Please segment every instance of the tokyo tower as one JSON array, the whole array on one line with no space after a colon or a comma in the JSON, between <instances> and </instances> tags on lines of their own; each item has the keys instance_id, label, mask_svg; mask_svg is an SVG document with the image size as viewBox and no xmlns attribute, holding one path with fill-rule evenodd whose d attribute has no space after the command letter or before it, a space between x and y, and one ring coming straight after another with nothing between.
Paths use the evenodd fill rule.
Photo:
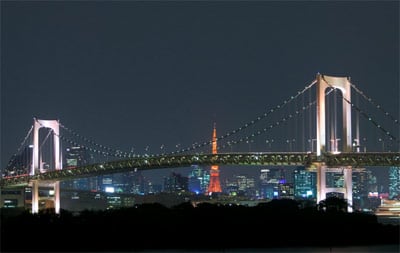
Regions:
<instances>
[{"instance_id":1,"label":"tokyo tower","mask_svg":"<svg viewBox=\"0 0 400 253\"><path fill-rule=\"evenodd\" d=\"M208 189L208 193L209 195L213 193L214 192L222 192L220 183L219 174L219 169L218 165L213 165L211 166L210 175L210 181ZM217 154L217 143L216 126L214 122L213 134L212 137L212 154Z\"/></svg>"}]
</instances>

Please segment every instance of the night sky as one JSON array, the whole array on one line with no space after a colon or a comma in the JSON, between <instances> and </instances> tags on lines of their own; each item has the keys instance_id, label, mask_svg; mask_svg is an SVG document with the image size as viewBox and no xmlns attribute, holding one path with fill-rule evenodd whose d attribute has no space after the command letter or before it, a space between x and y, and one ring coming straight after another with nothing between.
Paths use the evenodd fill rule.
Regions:
<instances>
[{"instance_id":1,"label":"night sky","mask_svg":"<svg viewBox=\"0 0 400 253\"><path fill-rule=\"evenodd\" d=\"M1 1L1 169L5 166L22 141L33 122L33 116L42 119L59 119L62 124L103 145L127 151L133 149L137 153L143 153L146 146L150 153L159 153L161 145L172 152L177 144L187 146L195 142L210 140L214 121L219 135L239 127L301 90L313 80L317 73L335 76L350 76L353 83L398 120L399 113L399 1L284 1L280 2L264 1L39 1Z\"/></svg>"}]
</instances>

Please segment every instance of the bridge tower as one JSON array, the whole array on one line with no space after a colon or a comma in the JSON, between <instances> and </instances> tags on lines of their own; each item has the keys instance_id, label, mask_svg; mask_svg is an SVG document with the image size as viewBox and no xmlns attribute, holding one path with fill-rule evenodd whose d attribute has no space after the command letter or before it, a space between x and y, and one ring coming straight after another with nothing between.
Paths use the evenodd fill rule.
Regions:
<instances>
[{"instance_id":1,"label":"bridge tower","mask_svg":"<svg viewBox=\"0 0 400 253\"><path fill-rule=\"evenodd\" d=\"M32 162L32 166L30 170L30 175L33 176L36 174L43 173L44 171L42 159L40 154L39 137L39 129L43 127L45 128L49 128L52 130L53 138L53 147L54 164L50 164L51 168L55 170L62 170L62 162L60 152L60 145L59 120L46 120L38 119L34 118L33 139L33 147ZM54 193L54 199L53 197L55 212L60 213L60 186L59 181L47 182L42 182L38 180L31 180L32 192L32 213L39 213L39 187L53 187Z\"/></svg>"},{"instance_id":2,"label":"bridge tower","mask_svg":"<svg viewBox=\"0 0 400 253\"><path fill-rule=\"evenodd\" d=\"M210 175L210 181L208 189L208 194L212 194L214 192L222 192L220 183L219 174L219 169L218 165L213 165L211 166ZM216 124L214 123L213 133L212 138L212 154L217 154L217 139L216 128Z\"/></svg>"},{"instance_id":3,"label":"bridge tower","mask_svg":"<svg viewBox=\"0 0 400 253\"><path fill-rule=\"evenodd\" d=\"M343 124L342 129L342 145L341 152L350 152L352 149L352 139L351 116L351 85L349 77L336 77L324 75L318 73L316 79L317 79L316 88L317 92L316 97L317 101L316 108L317 153L317 157L321 156L325 152L338 152L337 147L337 140L333 140L335 149L331 147L332 150L326 150L326 119L325 117L326 113L325 92L327 88L338 88L342 93L342 112L343 116L342 120ZM326 198L326 194L332 192L338 192L343 193L349 205L352 206L352 167L348 166L339 168L329 168L323 164L317 164L317 203ZM326 179L327 173L343 173L344 182L343 187L326 187ZM351 206L347 210L352 211ZM336 125L338 122L334 122Z\"/></svg>"}]
</instances>

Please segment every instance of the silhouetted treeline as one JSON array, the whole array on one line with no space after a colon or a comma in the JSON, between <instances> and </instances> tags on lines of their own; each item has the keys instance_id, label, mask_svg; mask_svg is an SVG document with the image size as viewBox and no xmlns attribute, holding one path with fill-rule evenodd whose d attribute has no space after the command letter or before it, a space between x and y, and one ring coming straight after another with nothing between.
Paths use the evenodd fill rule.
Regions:
<instances>
[{"instance_id":1,"label":"silhouetted treeline","mask_svg":"<svg viewBox=\"0 0 400 253\"><path fill-rule=\"evenodd\" d=\"M233 205L222 205L205 203L199 204L195 207L189 202L170 208L157 204L144 204L133 207L100 211L93 211L87 210L75 215L63 209L59 215L49 212L43 212L33 215L27 212L12 216L2 212L1 223L1 251L36 252L73 251L138 251L144 249L227 249L285 247L322 247L391 244L399 244L400 231L399 226L378 223L376 216L363 213L348 213L339 208L327 210L315 207L300 208L299 203L293 200L280 199L252 207Z\"/></svg>"}]
</instances>

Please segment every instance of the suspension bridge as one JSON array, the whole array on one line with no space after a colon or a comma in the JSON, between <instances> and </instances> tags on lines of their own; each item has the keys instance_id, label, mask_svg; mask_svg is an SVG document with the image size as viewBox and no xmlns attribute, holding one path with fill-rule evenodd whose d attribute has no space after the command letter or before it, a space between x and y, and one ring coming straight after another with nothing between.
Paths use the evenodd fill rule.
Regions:
<instances>
[{"instance_id":1,"label":"suspension bridge","mask_svg":"<svg viewBox=\"0 0 400 253\"><path fill-rule=\"evenodd\" d=\"M351 179L352 168L371 166L400 166L399 137L399 121L379 104L363 92L347 77L339 77L324 75L318 73L313 81L288 99L266 111L238 128L204 142L195 142L184 148L153 154L137 154L104 146L63 125L59 120L46 120L34 118L33 123L17 151L10 160L6 168L2 168L1 188L32 187L32 213L39 212L39 187L46 186L54 187L54 205L57 213L60 209L60 181L108 174L128 172L134 170L150 170L154 169L188 167L195 164L203 166L235 165L276 166L302 166L317 172L317 201L325 199L328 192L342 192L351 205L352 200ZM103 157L95 162L73 167L63 167L62 145L79 146L96 156ZM327 188L326 183L326 172L342 170L344 177L344 188ZM45 154L44 145L51 145L49 154ZM40 129L47 129L47 134L41 135ZM352 92L356 94L352 100ZM367 132L362 134L359 130Z\"/></svg>"}]
</instances>

